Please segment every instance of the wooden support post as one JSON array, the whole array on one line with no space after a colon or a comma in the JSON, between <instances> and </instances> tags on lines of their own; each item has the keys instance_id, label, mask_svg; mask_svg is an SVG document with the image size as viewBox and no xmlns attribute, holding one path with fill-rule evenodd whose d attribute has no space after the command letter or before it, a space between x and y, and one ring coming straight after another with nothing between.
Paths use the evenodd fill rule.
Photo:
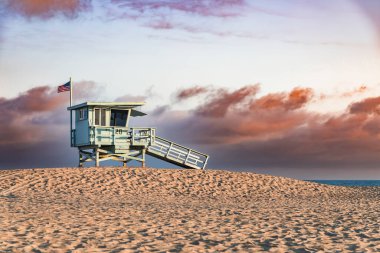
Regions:
<instances>
[{"instance_id":1,"label":"wooden support post","mask_svg":"<svg viewBox=\"0 0 380 253\"><path fill-rule=\"evenodd\" d=\"M142 149L142 166L144 169L146 164L145 163L145 156L146 150L144 149L146 148Z\"/></svg>"},{"instance_id":2,"label":"wooden support post","mask_svg":"<svg viewBox=\"0 0 380 253\"><path fill-rule=\"evenodd\" d=\"M78 149L79 153L79 167L83 167L82 159L82 155L80 151L80 149Z\"/></svg>"},{"instance_id":3,"label":"wooden support post","mask_svg":"<svg viewBox=\"0 0 380 253\"><path fill-rule=\"evenodd\" d=\"M96 148L94 149L95 155L95 166L98 167L99 167L99 153L98 148Z\"/></svg>"}]
</instances>

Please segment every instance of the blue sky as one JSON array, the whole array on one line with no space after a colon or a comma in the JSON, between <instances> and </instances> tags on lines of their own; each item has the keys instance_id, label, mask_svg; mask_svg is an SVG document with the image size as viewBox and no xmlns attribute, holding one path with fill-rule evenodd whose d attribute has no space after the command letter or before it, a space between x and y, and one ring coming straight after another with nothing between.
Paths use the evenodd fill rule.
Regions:
<instances>
[{"instance_id":1,"label":"blue sky","mask_svg":"<svg viewBox=\"0 0 380 253\"><path fill-rule=\"evenodd\" d=\"M212 97L219 88L232 93L244 87L260 84L260 90L257 95L264 97L268 94L289 93L296 87L312 88L314 96L303 109L325 118L342 116L351 104L378 95L380 91L380 41L380 8L378 0L363 0L312 1L290 0L285 1L203 0L182 1L178 0L147 0L137 1L107 0L103 1L69 0L64 3L56 0L39 1L35 0L6 1L0 4L0 97L10 103L29 90L41 86L55 87L72 77L80 92L75 98L79 102L87 99L112 101L121 97L147 100L146 111L155 111L161 106L170 106L171 115L183 115L166 120L182 119L209 102L210 97L197 95L179 103L176 99L179 91L196 87L207 87ZM340 171L345 166L321 162L310 161L314 166L301 166L294 172L282 170L278 164L263 163L256 166L274 166L278 174L323 177L329 171ZM375 165L362 164L362 168L370 169L369 176L376 175ZM306 169L301 173L303 167L327 167L320 173ZM151 124L159 124L160 118L152 116ZM96 87L97 93L86 91L84 87ZM250 170L248 163L240 166L244 170ZM252 135L243 140L253 142ZM82 83L94 85L80 87ZM235 166L233 161L225 166ZM183 142L192 142L184 137ZM193 143L202 148L202 143ZM311 124L309 117L305 124ZM204 147L209 151L213 147ZM303 124L299 123L297 129Z\"/></svg>"}]
</instances>

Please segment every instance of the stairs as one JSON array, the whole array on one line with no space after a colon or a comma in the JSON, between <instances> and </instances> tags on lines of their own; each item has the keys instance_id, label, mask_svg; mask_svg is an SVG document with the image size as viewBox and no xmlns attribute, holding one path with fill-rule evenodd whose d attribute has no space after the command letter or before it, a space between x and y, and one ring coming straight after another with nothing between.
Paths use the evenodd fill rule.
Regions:
<instances>
[{"instance_id":1,"label":"stairs","mask_svg":"<svg viewBox=\"0 0 380 253\"><path fill-rule=\"evenodd\" d=\"M185 168L194 169L200 169L204 170L206 166L209 156L186 147L180 145L160 137L155 136L155 141L150 144L146 149L146 153L154 157Z\"/></svg>"}]
</instances>

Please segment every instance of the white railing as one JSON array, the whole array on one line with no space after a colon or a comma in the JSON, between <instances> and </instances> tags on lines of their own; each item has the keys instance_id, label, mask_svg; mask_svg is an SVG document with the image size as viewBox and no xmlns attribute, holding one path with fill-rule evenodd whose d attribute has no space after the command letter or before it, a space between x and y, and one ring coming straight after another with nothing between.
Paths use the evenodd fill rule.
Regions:
<instances>
[{"instance_id":1,"label":"white railing","mask_svg":"<svg viewBox=\"0 0 380 253\"><path fill-rule=\"evenodd\" d=\"M181 164L194 168L204 169L207 163L209 156L207 155L191 149L167 140L160 137L156 136L154 145L148 147L148 151L167 159L168 160L173 160Z\"/></svg>"},{"instance_id":2,"label":"white railing","mask_svg":"<svg viewBox=\"0 0 380 253\"><path fill-rule=\"evenodd\" d=\"M90 142L94 144L107 145L117 145L124 146L122 145L140 146L144 146L146 147L153 144L155 140L155 128L150 128L134 127L136 128L118 127L96 126L90 126Z\"/></svg>"},{"instance_id":3,"label":"white railing","mask_svg":"<svg viewBox=\"0 0 380 253\"><path fill-rule=\"evenodd\" d=\"M119 127L97 126L90 126L90 141L92 144L105 145L113 145L117 144L122 145L129 145L128 143L128 139L130 139L130 134L127 127Z\"/></svg>"},{"instance_id":4,"label":"white railing","mask_svg":"<svg viewBox=\"0 0 380 253\"><path fill-rule=\"evenodd\" d=\"M146 146L154 145L155 141L155 128L150 128L136 127L132 127L134 128L130 128L131 144L133 146L143 146L148 147Z\"/></svg>"}]
</instances>

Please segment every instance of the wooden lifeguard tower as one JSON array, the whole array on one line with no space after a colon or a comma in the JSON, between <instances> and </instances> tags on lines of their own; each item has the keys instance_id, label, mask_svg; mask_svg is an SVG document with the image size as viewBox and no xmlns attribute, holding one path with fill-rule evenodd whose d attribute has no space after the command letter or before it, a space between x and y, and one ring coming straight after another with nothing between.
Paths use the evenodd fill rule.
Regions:
<instances>
[{"instance_id":1,"label":"wooden lifeguard tower","mask_svg":"<svg viewBox=\"0 0 380 253\"><path fill-rule=\"evenodd\" d=\"M82 167L85 162L95 161L97 167L101 161L112 160L123 162L124 167L130 161L134 160L141 162L143 167L145 166L145 156L149 155L184 168L199 169L205 169L209 156L194 150L157 136L155 128L139 127L129 127L129 122L135 117L146 116L139 108L145 104L143 103L111 102L87 102L68 107L71 121L70 127L71 137L71 147L77 147L79 151L79 166ZM71 122L74 113L74 124Z\"/></svg>"}]
</instances>

